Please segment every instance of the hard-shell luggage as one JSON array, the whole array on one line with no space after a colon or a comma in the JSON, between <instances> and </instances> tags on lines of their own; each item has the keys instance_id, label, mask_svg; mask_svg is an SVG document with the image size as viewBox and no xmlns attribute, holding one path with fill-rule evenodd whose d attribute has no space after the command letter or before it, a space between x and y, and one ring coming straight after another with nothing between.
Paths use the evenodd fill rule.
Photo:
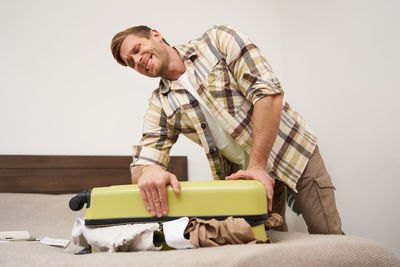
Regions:
<instances>
[{"instance_id":1,"label":"hard-shell luggage","mask_svg":"<svg viewBox=\"0 0 400 267\"><path fill-rule=\"evenodd\" d=\"M164 216L160 218L153 216L150 212L146 210L137 185L124 185L94 188L90 190L82 192L70 200L70 208L73 210L80 210L86 203L86 210L85 225L89 227L106 226L131 223L161 222L173 220L182 217L195 217L208 220L214 218L219 220L223 220L230 216L239 218L243 218L251 225L257 239L264 241L267 240L267 235L264 227L264 223L268 216L267 204L265 187L261 182L253 180L236 180L230 181L220 180L218 181L200 181L180 182L180 193L176 195L173 191L171 186L167 186L168 208L168 213ZM162 236L158 235L158 239L155 243L162 241Z\"/></svg>"}]
</instances>

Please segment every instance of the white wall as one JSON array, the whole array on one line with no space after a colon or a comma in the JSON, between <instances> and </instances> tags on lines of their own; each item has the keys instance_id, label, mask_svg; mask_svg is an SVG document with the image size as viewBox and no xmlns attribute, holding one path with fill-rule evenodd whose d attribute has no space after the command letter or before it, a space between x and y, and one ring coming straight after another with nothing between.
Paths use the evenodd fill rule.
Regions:
<instances>
[{"instance_id":1,"label":"white wall","mask_svg":"<svg viewBox=\"0 0 400 267\"><path fill-rule=\"evenodd\" d=\"M398 190L400 183L397 167L400 162L399 145L400 130L398 114L400 114L400 94L399 89L400 79L398 63L400 59L400 20L398 13L400 1L337 1L285 0L280 2L279 10L282 41L282 81L287 91L287 98L307 120L318 135L321 152L337 189L336 194L338 208L341 214L344 230L347 234L364 236L380 241L400 255L400 222Z\"/></svg>"},{"instance_id":2,"label":"white wall","mask_svg":"<svg viewBox=\"0 0 400 267\"><path fill-rule=\"evenodd\" d=\"M246 33L261 47L286 89L286 98L306 119L319 136L321 151L337 188L337 200L347 234L365 236L381 242L400 255L400 232L397 227L400 223L395 189L400 187L395 168L399 160L397 138L400 134L395 114L399 114L399 92L395 89L400 80L395 72L399 56L398 16L394 12L400 8L397 1L291 1L287 0L249 1L202 1L189 7L187 1L54 1L2 0L0 7L0 154L69 154L130 155L132 144L137 143L141 135L142 119L150 93L158 84L157 80L144 77L118 65L112 57L109 48L110 40L116 32L137 24L146 24L159 30L171 44L180 44L197 37L213 24L224 23L232 24ZM212 179L202 149L182 137L172 151L172 155L189 155L189 175L192 180ZM299 216L291 219L292 229L305 231Z\"/></svg>"},{"instance_id":3,"label":"white wall","mask_svg":"<svg viewBox=\"0 0 400 267\"><path fill-rule=\"evenodd\" d=\"M142 119L152 90L158 86L158 80L144 77L118 65L111 55L110 48L111 39L115 33L135 25L144 24L159 30L170 44L181 44L198 37L207 29L215 24L225 23L234 25L252 37L269 55L270 60L276 66L280 65L279 25L276 1L254 1L254 5L261 8L240 12L245 9L240 1L204 1L191 7L187 6L187 1L144 1L52 1L48 0L36 1L4 1L0 1L0 31L1 35L0 50L0 154L106 154L131 155L131 145L137 143L141 135ZM211 173L207 165L205 156L200 147L194 145L182 136L171 152L173 155L187 154L189 158L189 174L192 179L211 179Z\"/></svg>"}]
</instances>

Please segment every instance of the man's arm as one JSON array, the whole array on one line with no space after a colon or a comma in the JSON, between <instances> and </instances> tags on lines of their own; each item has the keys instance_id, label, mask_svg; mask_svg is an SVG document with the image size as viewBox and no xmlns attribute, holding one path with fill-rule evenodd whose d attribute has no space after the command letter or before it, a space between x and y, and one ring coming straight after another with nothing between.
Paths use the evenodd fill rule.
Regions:
<instances>
[{"instance_id":1,"label":"man's arm","mask_svg":"<svg viewBox=\"0 0 400 267\"><path fill-rule=\"evenodd\" d=\"M279 81L275 76L269 64L257 46L249 40L247 36L233 27L226 25L220 25L215 28L216 44L221 54L225 56L227 65L238 84L240 89L247 100L253 103L254 107L252 118L252 146L250 156L250 161L247 170L242 170L225 178L227 179L236 179L240 178L260 180L264 185L266 189L269 209L272 209L273 188L274 182L265 170L266 164L277 134L280 120L282 105L282 97L283 93Z\"/></svg>"},{"instance_id":2,"label":"man's arm","mask_svg":"<svg viewBox=\"0 0 400 267\"><path fill-rule=\"evenodd\" d=\"M258 180L263 183L267 191L268 209L272 211L272 205L274 180L269 176L265 170L266 164L278 131L280 121L282 105L282 95L276 95L265 97L259 100L255 104L252 119L252 134L253 138L249 164L247 170L241 170L225 178L228 180L243 178L251 180Z\"/></svg>"},{"instance_id":3,"label":"man's arm","mask_svg":"<svg viewBox=\"0 0 400 267\"><path fill-rule=\"evenodd\" d=\"M166 167L169 160L169 152L172 146L176 141L179 134L176 130L173 125L168 122L167 117L163 109L158 91L154 91L144 118L143 133L141 141L141 145L133 145L134 162L131 166L131 175L132 183L137 183L145 206L152 214L160 217L168 213L168 207L166 189L167 184L171 184L175 193L179 193L179 183L175 175L164 170L162 166Z\"/></svg>"},{"instance_id":4,"label":"man's arm","mask_svg":"<svg viewBox=\"0 0 400 267\"><path fill-rule=\"evenodd\" d=\"M248 169L261 169L265 170L266 164L277 134L281 116L282 104L283 95L279 95L268 96L261 99L255 103L252 119L252 134L253 138L249 164Z\"/></svg>"}]
</instances>

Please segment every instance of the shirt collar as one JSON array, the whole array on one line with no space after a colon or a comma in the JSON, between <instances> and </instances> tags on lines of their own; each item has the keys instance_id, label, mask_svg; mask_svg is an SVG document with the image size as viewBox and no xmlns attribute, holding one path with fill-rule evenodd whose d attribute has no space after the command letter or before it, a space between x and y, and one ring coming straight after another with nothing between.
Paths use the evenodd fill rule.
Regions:
<instances>
[{"instance_id":1,"label":"shirt collar","mask_svg":"<svg viewBox=\"0 0 400 267\"><path fill-rule=\"evenodd\" d=\"M196 57L198 53L197 52L193 47L187 44L183 44L185 45L180 45L172 47L179 53L179 54L181 58L185 61L189 59L192 60ZM172 81L168 79L164 78L161 78L159 85L160 91L162 94L166 94L171 89L171 85ZM173 85L172 83L172 87L174 87Z\"/></svg>"}]
</instances>

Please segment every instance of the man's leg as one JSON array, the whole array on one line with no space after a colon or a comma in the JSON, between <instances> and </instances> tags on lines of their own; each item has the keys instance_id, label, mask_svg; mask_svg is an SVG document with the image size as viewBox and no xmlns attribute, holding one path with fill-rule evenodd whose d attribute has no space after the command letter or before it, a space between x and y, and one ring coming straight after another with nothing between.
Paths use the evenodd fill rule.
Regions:
<instances>
[{"instance_id":1,"label":"man's leg","mask_svg":"<svg viewBox=\"0 0 400 267\"><path fill-rule=\"evenodd\" d=\"M285 217L286 203L286 199L287 189L286 185L282 182L278 180L275 180L274 191L272 212L270 213L277 213L281 215L283 219L283 223L279 226L275 227L270 228L277 231L288 231L288 228Z\"/></svg>"},{"instance_id":2,"label":"man's leg","mask_svg":"<svg viewBox=\"0 0 400 267\"><path fill-rule=\"evenodd\" d=\"M297 188L298 193L291 191L295 199L297 205L302 214L307 225L309 233L314 234L343 234L341 227L341 220L338 212L336 208L334 193L334 189L330 176L326 171L324 163L317 146L297 184L296 190Z\"/></svg>"}]
</instances>

